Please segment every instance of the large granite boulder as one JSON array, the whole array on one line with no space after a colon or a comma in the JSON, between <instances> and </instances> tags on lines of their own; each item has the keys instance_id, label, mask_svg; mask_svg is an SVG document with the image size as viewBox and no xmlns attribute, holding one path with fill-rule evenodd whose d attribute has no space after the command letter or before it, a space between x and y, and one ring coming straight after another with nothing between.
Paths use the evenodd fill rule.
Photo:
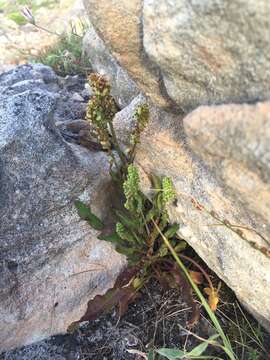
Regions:
<instances>
[{"instance_id":1,"label":"large granite boulder","mask_svg":"<svg viewBox=\"0 0 270 360\"><path fill-rule=\"evenodd\" d=\"M253 1L209 0L198 1L182 0L119 0L111 2L106 0L84 0L85 6L92 24L115 59L130 75L139 87L157 104L162 107L190 110L201 104L213 104L235 102L251 102L264 99L270 96L270 61L269 57L270 45L269 37L270 19L270 2L266 0ZM100 62L107 63L107 72L111 70L112 61L107 62L109 56L103 57L97 40L90 43L95 37L90 29L88 52L94 66L100 66Z\"/></svg>"},{"instance_id":2,"label":"large granite boulder","mask_svg":"<svg viewBox=\"0 0 270 360\"><path fill-rule=\"evenodd\" d=\"M145 0L143 7L143 43L145 51L150 58L159 68L164 86L171 99L184 108L190 109L202 104L237 102L252 102L258 99L265 99L269 97L270 63L269 55L270 47L269 35L270 21L270 2L266 0L252 1L232 0L205 0L201 1L179 0L175 1L165 0Z\"/></svg>"},{"instance_id":3,"label":"large granite boulder","mask_svg":"<svg viewBox=\"0 0 270 360\"><path fill-rule=\"evenodd\" d=\"M187 240L212 269L233 289L240 300L265 327L270 329L270 245L269 240L270 220L270 173L270 104L267 100L270 96L270 63L269 52L270 4L268 0L252 1L207 0L201 1L171 0L101 1L84 0L91 24L83 44L94 69L105 73L111 81L116 99L123 110L115 116L116 129L125 142L126 134L132 126L132 114L138 104L148 100L151 110L151 121L141 140L136 157L136 161L142 174L144 191L148 191L147 175L153 172L159 175L168 175L173 179L178 195L178 204L170 209L171 219L180 223L180 235Z\"/></svg>"},{"instance_id":4,"label":"large granite boulder","mask_svg":"<svg viewBox=\"0 0 270 360\"><path fill-rule=\"evenodd\" d=\"M91 203L93 210L105 217L110 201L108 196L110 185L109 166L105 152L90 151L78 145L66 142L54 123L83 117L85 103L71 98L78 98L78 83L70 84L71 79L67 79L67 86L63 85L63 79L58 78L50 68L40 65L25 65L0 75L0 251L0 350L31 343L54 334L66 332L68 325L81 317L86 309L88 300L97 294L105 292L113 283L124 262L123 258L108 244L97 239L97 233L88 226L86 222L80 220L74 207L74 200L79 199ZM68 91L69 87L76 88L76 92Z\"/></svg>"}]
</instances>

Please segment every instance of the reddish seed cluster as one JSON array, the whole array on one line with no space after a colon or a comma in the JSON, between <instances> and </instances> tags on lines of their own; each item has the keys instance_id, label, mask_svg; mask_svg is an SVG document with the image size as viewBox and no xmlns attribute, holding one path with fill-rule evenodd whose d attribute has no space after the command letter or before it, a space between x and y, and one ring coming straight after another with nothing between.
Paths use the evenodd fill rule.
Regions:
<instances>
[{"instance_id":1,"label":"reddish seed cluster","mask_svg":"<svg viewBox=\"0 0 270 360\"><path fill-rule=\"evenodd\" d=\"M111 93L110 92L110 86L108 82L105 78L105 77L101 75L96 73L92 73L88 78L90 85L95 93L102 93L103 95Z\"/></svg>"}]
</instances>

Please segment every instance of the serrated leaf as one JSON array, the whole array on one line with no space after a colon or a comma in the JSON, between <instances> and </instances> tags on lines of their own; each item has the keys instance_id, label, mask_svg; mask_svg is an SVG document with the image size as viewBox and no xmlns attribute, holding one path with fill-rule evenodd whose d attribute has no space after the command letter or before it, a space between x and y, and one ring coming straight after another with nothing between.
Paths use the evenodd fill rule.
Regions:
<instances>
[{"instance_id":1,"label":"serrated leaf","mask_svg":"<svg viewBox=\"0 0 270 360\"><path fill-rule=\"evenodd\" d=\"M88 303L87 309L84 315L77 321L71 324L68 328L69 332L76 327L81 322L94 320L107 313L113 309L118 304L119 316L122 316L127 309L130 302L132 302L138 295L135 289L131 286L127 286L125 287L115 287L108 290L105 294L96 296L91 300Z\"/></svg>"},{"instance_id":2,"label":"serrated leaf","mask_svg":"<svg viewBox=\"0 0 270 360\"><path fill-rule=\"evenodd\" d=\"M182 351L178 349L162 348L161 349L155 350L158 354L163 356L170 360L182 359L185 355L186 354Z\"/></svg>"},{"instance_id":3,"label":"serrated leaf","mask_svg":"<svg viewBox=\"0 0 270 360\"><path fill-rule=\"evenodd\" d=\"M88 307L86 312L82 317L79 322L94 320L111 310L113 306L115 306L118 302L120 298L121 293L121 289L116 288L112 288L107 291L104 295L98 295L88 302Z\"/></svg>"},{"instance_id":4,"label":"serrated leaf","mask_svg":"<svg viewBox=\"0 0 270 360\"><path fill-rule=\"evenodd\" d=\"M176 234L179 229L179 224L175 223L176 224L171 225L166 231L164 234L165 237L169 239L176 235Z\"/></svg>"},{"instance_id":5,"label":"serrated leaf","mask_svg":"<svg viewBox=\"0 0 270 360\"><path fill-rule=\"evenodd\" d=\"M79 215L82 219L87 221L91 226L93 228L96 230L102 230L104 226L104 225L100 219L94 214L92 213L90 208L79 200L75 200L74 204L77 209Z\"/></svg>"},{"instance_id":6,"label":"serrated leaf","mask_svg":"<svg viewBox=\"0 0 270 360\"><path fill-rule=\"evenodd\" d=\"M187 325L190 327L194 326L198 321L200 316L200 313L199 308L193 297L192 288L186 277L178 267L175 263L174 266L171 270L174 280L179 287L181 289L183 298L186 303L191 309L192 312L191 317L188 322Z\"/></svg>"}]
</instances>

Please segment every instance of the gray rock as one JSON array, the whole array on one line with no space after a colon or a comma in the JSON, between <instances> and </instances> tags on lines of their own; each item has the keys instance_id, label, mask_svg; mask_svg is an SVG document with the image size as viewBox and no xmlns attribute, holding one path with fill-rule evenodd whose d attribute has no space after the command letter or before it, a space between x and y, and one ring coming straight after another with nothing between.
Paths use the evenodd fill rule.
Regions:
<instances>
[{"instance_id":1,"label":"gray rock","mask_svg":"<svg viewBox=\"0 0 270 360\"><path fill-rule=\"evenodd\" d=\"M269 39L270 17L270 2L266 0L253 1L209 0L198 1L182 0L125 0L112 3L105 0L83 0L94 31L91 27L85 42L85 49L94 65L96 71L108 73L113 85L119 73L130 75L130 81L125 75L118 85L118 93L123 92L135 80L135 85L157 105L169 111L181 110L188 111L202 104L210 104L252 102L269 98L270 94L270 43Z\"/></svg>"},{"instance_id":2,"label":"gray rock","mask_svg":"<svg viewBox=\"0 0 270 360\"><path fill-rule=\"evenodd\" d=\"M0 96L0 262L0 349L10 348L34 342L54 334L65 332L69 324L81 317L90 298L105 291L112 286L115 278L124 264L123 258L107 243L97 240L97 232L91 229L85 222L80 220L74 207L74 200L79 198L91 204L93 210L100 216L106 216L106 210L110 201L108 197L110 185L109 166L105 152L91 152L79 146L68 143L64 140L54 123L54 112L61 107L61 89L56 93L45 89L50 71L46 67L26 65L20 67L0 77L6 86L12 86L14 91L12 95L2 92ZM57 77L50 76L51 80L57 82ZM18 82L16 85L16 74L18 74Z\"/></svg>"},{"instance_id":3,"label":"gray rock","mask_svg":"<svg viewBox=\"0 0 270 360\"><path fill-rule=\"evenodd\" d=\"M79 102L84 102L84 99L79 93L75 92L72 96L72 100Z\"/></svg>"},{"instance_id":4,"label":"gray rock","mask_svg":"<svg viewBox=\"0 0 270 360\"><path fill-rule=\"evenodd\" d=\"M270 60L269 56L270 48L269 34L270 22L270 2L266 0L252 1L208 0L200 1L178 0L177 1L167 0L156 1L152 0L143 0L143 40L144 48L151 60L159 66L167 93L175 102L187 110L202 104L211 104L235 102L253 102L259 99L267 99L270 95Z\"/></svg>"},{"instance_id":5,"label":"gray rock","mask_svg":"<svg viewBox=\"0 0 270 360\"><path fill-rule=\"evenodd\" d=\"M89 24L89 28L83 40L84 45L84 49L90 60L92 68L95 72L97 72L106 76L110 82L112 87L112 93L119 107L122 108L128 105L131 98L133 98L140 93L140 92L137 86L128 76L127 72L122 68L121 68L117 62L109 52L101 38L100 38L91 24Z\"/></svg>"},{"instance_id":6,"label":"gray rock","mask_svg":"<svg viewBox=\"0 0 270 360\"><path fill-rule=\"evenodd\" d=\"M0 74L0 82L1 86L11 86L16 83L27 80L37 80L41 79L45 84L53 83L59 81L57 76L50 67L40 64L24 64L26 65L19 66L7 72Z\"/></svg>"}]
</instances>

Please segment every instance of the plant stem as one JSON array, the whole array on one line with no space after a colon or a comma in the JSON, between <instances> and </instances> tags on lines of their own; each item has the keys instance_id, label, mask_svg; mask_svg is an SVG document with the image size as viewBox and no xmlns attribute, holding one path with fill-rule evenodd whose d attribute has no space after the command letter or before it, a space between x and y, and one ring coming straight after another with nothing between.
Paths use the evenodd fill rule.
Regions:
<instances>
[{"instance_id":1,"label":"plant stem","mask_svg":"<svg viewBox=\"0 0 270 360\"><path fill-rule=\"evenodd\" d=\"M53 35L55 35L59 37L63 36L62 35L58 33L45 28L37 24L33 24L35 27L44 31Z\"/></svg>"}]
</instances>

